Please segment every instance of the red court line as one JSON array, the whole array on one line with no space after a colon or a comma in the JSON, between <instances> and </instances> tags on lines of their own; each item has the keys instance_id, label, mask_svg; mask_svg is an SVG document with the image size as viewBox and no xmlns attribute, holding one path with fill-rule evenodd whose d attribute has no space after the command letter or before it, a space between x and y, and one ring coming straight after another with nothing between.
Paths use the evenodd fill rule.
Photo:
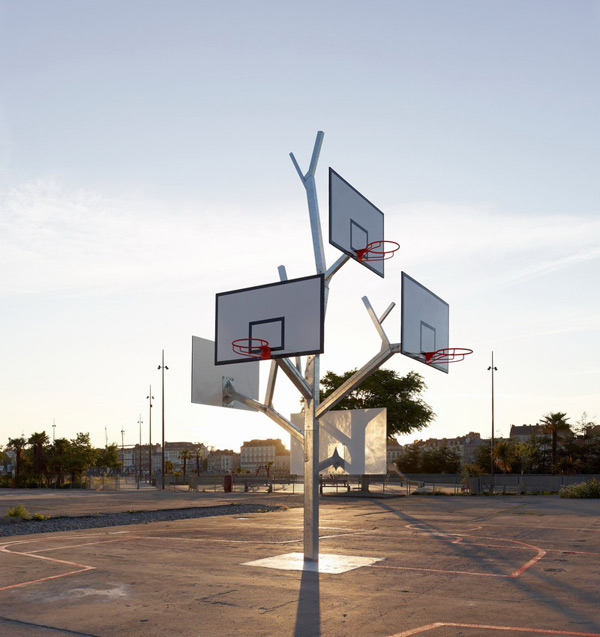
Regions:
<instances>
[{"instance_id":1,"label":"red court line","mask_svg":"<svg viewBox=\"0 0 600 637\"><path fill-rule=\"evenodd\" d=\"M468 575L505 578L518 578L526 571L546 555L546 551L536 546L514 540L499 538L487 538L484 536L475 536L484 539L491 539L495 540L500 539L505 542L518 544L525 548L537 551L537 554L519 568L509 574L484 573L484 572L437 569L433 569L421 567L410 567L376 564L370 565L371 568L381 568L393 570L404 570L441 573ZM514 550L521 547L514 547L504 546L498 548L506 548ZM456 543L463 538L460 538L452 543ZM469 543L462 546L468 547Z\"/></svg>"},{"instance_id":2,"label":"red court line","mask_svg":"<svg viewBox=\"0 0 600 637\"><path fill-rule=\"evenodd\" d=\"M600 637L600 633L577 632L548 629L543 629L520 627L499 626L472 624L445 622L436 622L427 625L392 635L389 637L409 637L442 627L450 627L505 631L510 632L516 631L546 635L560 635L576 637Z\"/></svg>"},{"instance_id":3,"label":"red court line","mask_svg":"<svg viewBox=\"0 0 600 637\"><path fill-rule=\"evenodd\" d=\"M40 578L6 586L0 587L0 591L26 586L31 584L64 577L91 570L95 570L95 567L72 562L24 552L7 550L7 547L11 545L29 543L42 540L31 540L27 541L22 541L12 542L0 546L0 551L8 554L19 555L66 565L79 567L75 570L56 575Z\"/></svg>"}]
</instances>

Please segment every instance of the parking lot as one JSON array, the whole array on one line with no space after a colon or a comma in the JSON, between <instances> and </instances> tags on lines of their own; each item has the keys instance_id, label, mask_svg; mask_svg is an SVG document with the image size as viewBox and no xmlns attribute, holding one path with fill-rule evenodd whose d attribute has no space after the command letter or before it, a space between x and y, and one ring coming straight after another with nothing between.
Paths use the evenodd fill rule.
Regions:
<instances>
[{"instance_id":1,"label":"parking lot","mask_svg":"<svg viewBox=\"0 0 600 637\"><path fill-rule=\"evenodd\" d=\"M332 496L321 497L320 551L325 572L265 567L247 562L302 552L303 511L301 494L215 494L142 491L125 493L71 493L7 490L0 494L0 517L17 502L23 502L30 511L57 515L228 504L232 501L283 505L279 511L0 538L0 635L184 635L405 636L421 634L433 637L493 635L583 635L600 637L600 521L597 500L564 500L553 496L502 497L428 496L364 498ZM351 563L353 558L367 558L368 565L337 573L325 568L329 563Z\"/></svg>"}]
</instances>

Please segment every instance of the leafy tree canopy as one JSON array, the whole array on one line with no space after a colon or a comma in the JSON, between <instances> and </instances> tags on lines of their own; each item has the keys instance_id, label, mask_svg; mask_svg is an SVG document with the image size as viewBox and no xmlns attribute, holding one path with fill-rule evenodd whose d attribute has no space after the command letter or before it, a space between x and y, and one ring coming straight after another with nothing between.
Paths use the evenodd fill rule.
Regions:
<instances>
[{"instance_id":1,"label":"leafy tree canopy","mask_svg":"<svg viewBox=\"0 0 600 637\"><path fill-rule=\"evenodd\" d=\"M384 369L379 369L372 374L343 400L338 403L335 408L341 410L376 408L387 408L387 434L389 438L399 434L405 434L427 427L435 418L434 412L421 396L426 387L423 377L414 371L402 377L392 370ZM339 375L330 371L321 378L321 400L325 399L355 373L356 368Z\"/></svg>"}]
</instances>

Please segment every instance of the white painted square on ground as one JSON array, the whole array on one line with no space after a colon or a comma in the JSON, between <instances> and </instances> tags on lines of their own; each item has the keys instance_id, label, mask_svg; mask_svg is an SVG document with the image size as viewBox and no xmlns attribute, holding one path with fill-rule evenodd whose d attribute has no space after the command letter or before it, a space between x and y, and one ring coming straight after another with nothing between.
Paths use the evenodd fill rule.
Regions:
<instances>
[{"instance_id":1,"label":"white painted square on ground","mask_svg":"<svg viewBox=\"0 0 600 637\"><path fill-rule=\"evenodd\" d=\"M283 570L289 570L308 571L332 574L341 574L362 567L370 566L386 558L381 557L375 557L353 556L329 554L319 554L319 558L318 562L304 560L304 555L301 553L288 553L243 563L241 565L262 567Z\"/></svg>"}]
</instances>

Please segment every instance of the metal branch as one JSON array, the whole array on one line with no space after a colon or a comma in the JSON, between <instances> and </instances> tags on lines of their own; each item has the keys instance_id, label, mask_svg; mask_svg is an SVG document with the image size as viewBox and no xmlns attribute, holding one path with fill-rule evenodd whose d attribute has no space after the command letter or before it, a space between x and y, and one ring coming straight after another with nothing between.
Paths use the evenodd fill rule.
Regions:
<instances>
[{"instance_id":1,"label":"metal branch","mask_svg":"<svg viewBox=\"0 0 600 637\"><path fill-rule=\"evenodd\" d=\"M312 389L300 372L299 369L286 358L276 359L277 364L288 377L294 385L303 396L307 400L312 398Z\"/></svg>"},{"instance_id":2,"label":"metal branch","mask_svg":"<svg viewBox=\"0 0 600 637\"><path fill-rule=\"evenodd\" d=\"M284 429L288 433L298 440L302 444L304 444L304 436L303 432L270 406L265 405L249 397L238 393L229 382L224 393L224 397L228 400L235 400L265 414Z\"/></svg>"},{"instance_id":3,"label":"metal branch","mask_svg":"<svg viewBox=\"0 0 600 637\"><path fill-rule=\"evenodd\" d=\"M325 273L325 279L327 283L329 282L336 272L340 270L342 266L350 260L350 257L345 254L340 257L337 260L333 265L329 267Z\"/></svg>"},{"instance_id":4,"label":"metal branch","mask_svg":"<svg viewBox=\"0 0 600 637\"><path fill-rule=\"evenodd\" d=\"M382 327L380 322L375 313L369 301L367 296L363 296L362 300L372 321L376 328L382 341L384 347L389 347L389 340L385 332Z\"/></svg>"},{"instance_id":5,"label":"metal branch","mask_svg":"<svg viewBox=\"0 0 600 637\"><path fill-rule=\"evenodd\" d=\"M396 302L392 302L389 306L384 312L379 319L379 321L380 325L384 321L394 308L396 304L394 303Z\"/></svg>"},{"instance_id":6,"label":"metal branch","mask_svg":"<svg viewBox=\"0 0 600 637\"><path fill-rule=\"evenodd\" d=\"M318 406L316 410L316 418L320 418L348 395L355 389L371 374L384 364L390 358L395 354L400 352L400 343L390 345L382 350L339 387Z\"/></svg>"},{"instance_id":7,"label":"metal branch","mask_svg":"<svg viewBox=\"0 0 600 637\"><path fill-rule=\"evenodd\" d=\"M274 394L278 367L276 361L272 360L270 365L269 376L267 387L265 395L265 405L272 407Z\"/></svg>"},{"instance_id":8,"label":"metal branch","mask_svg":"<svg viewBox=\"0 0 600 637\"><path fill-rule=\"evenodd\" d=\"M295 167L306 190L309 214L315 259L316 269L318 273L324 273L326 269L319 211L318 200L314 175L319 157L324 135L323 131L318 131L315 143L308 172L304 176L293 154L289 153Z\"/></svg>"}]
</instances>

